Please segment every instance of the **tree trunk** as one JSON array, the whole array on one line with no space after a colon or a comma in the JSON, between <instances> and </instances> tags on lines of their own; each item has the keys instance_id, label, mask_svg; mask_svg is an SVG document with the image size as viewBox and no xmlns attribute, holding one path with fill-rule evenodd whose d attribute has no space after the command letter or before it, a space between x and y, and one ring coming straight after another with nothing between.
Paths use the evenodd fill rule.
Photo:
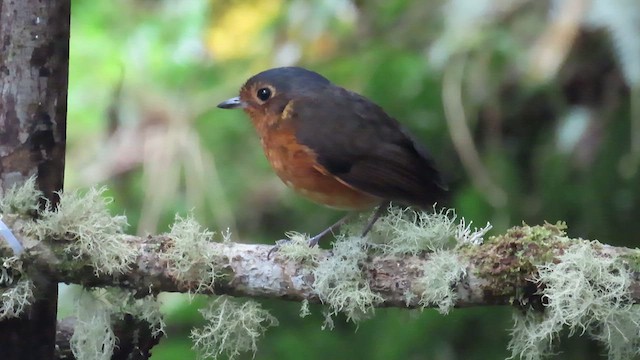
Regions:
<instances>
[{"instance_id":1,"label":"tree trunk","mask_svg":"<svg viewBox=\"0 0 640 360\"><path fill-rule=\"evenodd\" d=\"M0 0L0 119L0 195L13 185L21 183L30 176L36 175L39 188L54 205L57 201L56 191L63 190L68 72L70 14L70 0ZM48 278L45 274L30 274L35 285L34 292L36 299L32 307L21 317L0 322L0 353L3 359L53 359L56 332L57 280Z\"/></svg>"}]
</instances>

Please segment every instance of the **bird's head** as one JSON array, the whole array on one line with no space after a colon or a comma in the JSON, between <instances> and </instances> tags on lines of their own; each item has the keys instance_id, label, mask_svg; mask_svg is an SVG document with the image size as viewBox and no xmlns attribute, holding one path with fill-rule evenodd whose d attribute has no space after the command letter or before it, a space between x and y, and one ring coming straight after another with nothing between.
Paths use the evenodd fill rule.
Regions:
<instances>
[{"instance_id":1,"label":"bird's head","mask_svg":"<svg viewBox=\"0 0 640 360\"><path fill-rule=\"evenodd\" d=\"M221 109L234 109L241 108L249 115L256 126L272 125L271 123L283 118L283 114L288 105L292 105L291 101L303 96L313 96L332 83L318 73L298 67L281 67L267 70L253 76L241 87L239 96L229 99L217 105Z\"/></svg>"}]
</instances>

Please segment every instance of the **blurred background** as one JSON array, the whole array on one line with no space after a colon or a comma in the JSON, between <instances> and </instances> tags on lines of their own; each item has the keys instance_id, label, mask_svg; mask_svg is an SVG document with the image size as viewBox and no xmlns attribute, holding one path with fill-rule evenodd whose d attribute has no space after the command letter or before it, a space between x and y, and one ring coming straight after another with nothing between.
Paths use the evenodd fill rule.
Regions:
<instances>
[{"instance_id":1,"label":"blurred background","mask_svg":"<svg viewBox=\"0 0 640 360\"><path fill-rule=\"evenodd\" d=\"M270 170L250 122L241 111L221 111L214 106L237 93L239 88L250 75L274 66L299 65L320 72L335 83L365 95L407 126L431 151L450 184L452 208L479 226L491 221L497 234L517 224L567 221L570 235L636 248L640 235L640 7L638 0L472 0L427 1L419 0L236 0L114 0L108 1L72 0L72 14L66 190L106 184L114 198L113 212L127 214L132 234L167 232L175 213L193 213L200 223L218 232L230 229L235 241L272 243L290 229L314 234L344 214L312 204L289 191ZM281 322L261 339L256 359L502 359L510 355L507 350L512 308L457 309L445 317L434 311L378 310L375 317L356 326L338 317L334 331L322 330L322 307L311 306L313 315L301 320L297 303L261 301ZM168 322L167 335L154 350L153 360L195 358L188 335L192 326L202 324L196 309L207 301L197 297L192 304L182 295L162 295ZM558 359L599 359L604 350L587 338L561 338ZM61 306L69 311L71 304L63 299Z\"/></svg>"}]
</instances>

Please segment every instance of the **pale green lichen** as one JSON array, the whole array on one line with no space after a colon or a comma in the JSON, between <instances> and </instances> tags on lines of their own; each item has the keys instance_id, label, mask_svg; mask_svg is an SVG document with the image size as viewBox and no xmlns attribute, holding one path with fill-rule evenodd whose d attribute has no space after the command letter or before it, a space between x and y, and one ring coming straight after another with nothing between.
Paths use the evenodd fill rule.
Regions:
<instances>
[{"instance_id":1,"label":"pale green lichen","mask_svg":"<svg viewBox=\"0 0 640 360\"><path fill-rule=\"evenodd\" d=\"M19 257L15 256L10 257L2 258L2 264L0 267L0 286L8 286L12 284L15 280L15 273L22 273L22 262Z\"/></svg>"},{"instance_id":2,"label":"pale green lichen","mask_svg":"<svg viewBox=\"0 0 640 360\"><path fill-rule=\"evenodd\" d=\"M299 316L302 318L306 317L312 314L311 313L309 306L309 302L308 299L303 299L301 303L300 311L299 312Z\"/></svg>"},{"instance_id":3,"label":"pale green lichen","mask_svg":"<svg viewBox=\"0 0 640 360\"><path fill-rule=\"evenodd\" d=\"M76 302L75 309L76 322L74 332L70 340L71 349L76 359L84 359L107 360L111 359L116 343L117 338L113 332L111 325L111 317L112 313L111 309L89 292L83 292Z\"/></svg>"},{"instance_id":4,"label":"pale green lichen","mask_svg":"<svg viewBox=\"0 0 640 360\"><path fill-rule=\"evenodd\" d=\"M511 338L509 342L509 348L513 354L507 359L535 360L539 360L545 357L553 354L550 346L552 341L556 340L559 334L555 330L550 332L545 329L543 339L540 335L540 328L543 323L545 318L543 314L531 311L521 312L518 311L513 314L514 325L511 331Z\"/></svg>"},{"instance_id":5,"label":"pale green lichen","mask_svg":"<svg viewBox=\"0 0 640 360\"><path fill-rule=\"evenodd\" d=\"M18 281L13 285L7 288L0 290L0 321L11 318L20 316L24 311L32 302L34 298L33 291L33 285L32 280L24 279Z\"/></svg>"},{"instance_id":6,"label":"pale green lichen","mask_svg":"<svg viewBox=\"0 0 640 360\"><path fill-rule=\"evenodd\" d=\"M223 243L226 244L231 244L232 242L232 234L229 228L226 228L225 230L221 232L222 240Z\"/></svg>"},{"instance_id":7,"label":"pale green lichen","mask_svg":"<svg viewBox=\"0 0 640 360\"><path fill-rule=\"evenodd\" d=\"M467 223L463 217L459 219L454 210L450 209L442 209L438 211L428 212L390 207L388 215L384 216L375 227L374 236L382 239L381 243L375 247L384 254L397 256L406 255L414 256L425 253L432 253L423 270L424 276L416 280L418 292L408 291L404 294L407 304L412 303L416 296L420 296L419 303L423 308L436 305L441 313L447 313L455 304L457 297L455 290L456 285L466 273L467 264L452 251L465 246L476 246L481 244L485 235L491 228L490 223L481 229L471 227L471 223Z\"/></svg>"},{"instance_id":8,"label":"pale green lichen","mask_svg":"<svg viewBox=\"0 0 640 360\"><path fill-rule=\"evenodd\" d=\"M323 251L319 246L309 247L309 240L307 236L303 234L295 232L288 232L284 235L288 236L288 240L283 242L278 248L277 253L279 257L296 262L314 264L318 261L323 252Z\"/></svg>"},{"instance_id":9,"label":"pale green lichen","mask_svg":"<svg viewBox=\"0 0 640 360\"><path fill-rule=\"evenodd\" d=\"M31 215L37 212L39 200L42 196L42 192L36 189L36 179L32 176L26 180L23 184L17 185L13 185L0 199L0 214L12 214Z\"/></svg>"},{"instance_id":10,"label":"pale green lichen","mask_svg":"<svg viewBox=\"0 0 640 360\"><path fill-rule=\"evenodd\" d=\"M333 314L329 311L325 310L322 312L324 319L321 329L324 330L329 329L327 330L332 330L335 328L335 324L333 318Z\"/></svg>"},{"instance_id":11,"label":"pale green lichen","mask_svg":"<svg viewBox=\"0 0 640 360\"><path fill-rule=\"evenodd\" d=\"M75 316L77 320L74 333L70 341L72 351L77 359L111 359L117 340L112 328L112 320L122 320L127 313L137 319L147 322L154 337L163 332L164 324L157 299L153 296L136 299L132 292L116 288L106 288L80 292L75 303Z\"/></svg>"},{"instance_id":12,"label":"pale green lichen","mask_svg":"<svg viewBox=\"0 0 640 360\"><path fill-rule=\"evenodd\" d=\"M334 243L332 256L322 259L313 271L314 281L313 288L321 301L329 306L329 314L334 315L340 312L344 313L350 321L357 322L373 314L375 305L382 301L382 297L371 290L361 267L367 256L367 246L366 239L359 237L338 237Z\"/></svg>"},{"instance_id":13,"label":"pale green lichen","mask_svg":"<svg viewBox=\"0 0 640 360\"><path fill-rule=\"evenodd\" d=\"M471 223L467 224L463 219L457 222L457 216L454 210L446 209L430 212L418 211L407 208L390 207L388 215L381 218L375 226L375 235L385 240L380 247L383 253L394 255L415 255L425 252L452 249L464 244L478 245L482 242L483 236L492 228L488 223L484 228L476 229L471 229Z\"/></svg>"},{"instance_id":14,"label":"pale green lichen","mask_svg":"<svg viewBox=\"0 0 640 360\"><path fill-rule=\"evenodd\" d=\"M420 304L424 307L436 305L443 314L454 306L456 299L455 286L466 273L467 265L451 251L464 246L481 244L484 236L491 228L489 224L479 229L472 229L470 223L458 218L454 211L445 209L429 213L389 206L388 214L379 219L375 225L370 236L363 238L357 234L362 231L362 218L356 225L352 224L344 228L342 233L335 241L331 256L320 260L317 267L313 272L315 280L313 287L322 302L329 306L328 318L340 312L344 312L348 319L356 322L373 314L374 307L383 300L381 296L372 291L364 276L362 267L367 257L367 251L371 249L384 255L398 256L422 254L426 252L432 253L430 261L425 265L423 278L417 280L417 290L405 292L406 303L411 303L416 296L420 296ZM301 259L299 253L308 254L308 250L300 248L291 259ZM298 240L296 246L303 247L303 240ZM366 243L370 238L375 243Z\"/></svg>"},{"instance_id":15,"label":"pale green lichen","mask_svg":"<svg viewBox=\"0 0 640 360\"><path fill-rule=\"evenodd\" d=\"M491 230L493 226L488 222L484 227L480 228L471 228L472 222L467 223L465 219L461 217L458 222L456 226L456 235L455 235L458 245L464 245L466 244L475 246L480 245L484 242L484 236ZM457 215L453 214L455 215L457 219Z\"/></svg>"},{"instance_id":16,"label":"pale green lichen","mask_svg":"<svg viewBox=\"0 0 640 360\"><path fill-rule=\"evenodd\" d=\"M3 259L3 263L0 267L0 321L6 319L20 316L28 307L34 299L33 290L33 284L31 280L27 279L19 279L18 275L22 273L22 262L17 256L9 257Z\"/></svg>"},{"instance_id":17,"label":"pale green lichen","mask_svg":"<svg viewBox=\"0 0 640 360\"><path fill-rule=\"evenodd\" d=\"M447 314L454 305L457 299L457 294L453 287L466 275L466 270L467 264L461 261L457 254L449 250L443 250L432 253L423 268L424 275L416 281L418 286L425 290L421 293L419 303L424 308L430 306L437 306L440 313Z\"/></svg>"},{"instance_id":18,"label":"pale green lichen","mask_svg":"<svg viewBox=\"0 0 640 360\"><path fill-rule=\"evenodd\" d=\"M212 292L216 278L223 275L219 272L219 265L221 261L221 256L211 245L214 233L201 227L192 216L182 217L176 215L175 222L167 235L170 239L160 254L160 258L168 263L168 270L178 283L188 286L195 284L195 292L207 290Z\"/></svg>"},{"instance_id":19,"label":"pale green lichen","mask_svg":"<svg viewBox=\"0 0 640 360\"><path fill-rule=\"evenodd\" d=\"M164 332L165 323L162 315L160 311L160 304L156 296L150 295L140 298L136 298L133 292L118 288L110 288L92 290L94 297L100 300L104 306L110 309L113 318L119 319L123 319L126 314L130 315L137 319L148 323L153 336L157 336Z\"/></svg>"},{"instance_id":20,"label":"pale green lichen","mask_svg":"<svg viewBox=\"0 0 640 360\"><path fill-rule=\"evenodd\" d=\"M198 352L200 357L216 359L220 356L231 359L235 358L242 353L250 351L255 354L257 350L257 341L269 327L278 325L277 319L271 315L256 302L252 301L240 302L236 300L231 300L226 297L219 297L208 306L200 311L207 323L204 327L192 330L191 337L194 342L194 347Z\"/></svg>"},{"instance_id":21,"label":"pale green lichen","mask_svg":"<svg viewBox=\"0 0 640 360\"><path fill-rule=\"evenodd\" d=\"M125 216L112 216L107 207L113 198L102 197L107 188L98 189L91 188L84 195L77 191L67 192L60 195L60 201L54 210L48 207L40 213L40 217L36 222L25 225L25 231L43 241L45 240L64 241L68 243L64 251L76 260L88 259L96 273L120 273L128 270L129 264L137 258L138 253L126 240L124 229L127 225L127 220Z\"/></svg>"},{"instance_id":22,"label":"pale green lichen","mask_svg":"<svg viewBox=\"0 0 640 360\"><path fill-rule=\"evenodd\" d=\"M552 262L538 266L538 275L535 281L544 285L542 295L546 303L543 315L530 314L517 317L513 331L513 337L509 346L512 352L512 358L531 360L539 359L551 352L550 344L566 326L570 335L587 333L604 344L608 350L609 359L616 360L628 359L640 353L640 336L638 329L640 322L640 310L632 301L629 288L632 280L632 275L622 260L614 256L601 256L595 249L601 245L597 243L580 242L569 247L557 258L558 262Z\"/></svg>"}]
</instances>

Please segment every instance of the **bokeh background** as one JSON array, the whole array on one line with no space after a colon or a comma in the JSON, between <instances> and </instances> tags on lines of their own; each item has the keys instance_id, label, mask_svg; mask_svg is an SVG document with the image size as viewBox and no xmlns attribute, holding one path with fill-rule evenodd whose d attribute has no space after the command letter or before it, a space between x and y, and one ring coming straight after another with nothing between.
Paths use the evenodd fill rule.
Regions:
<instances>
[{"instance_id":1,"label":"bokeh background","mask_svg":"<svg viewBox=\"0 0 640 360\"><path fill-rule=\"evenodd\" d=\"M464 0L435 1L413 0L225 0L72 0L72 13L66 189L108 185L114 212L127 214L133 234L166 232L175 214L192 212L199 222L215 231L231 230L235 241L271 243L289 229L315 234L343 214L317 206L287 190L269 168L251 124L241 111L221 111L214 106L235 94L249 75L274 66L299 65L318 71L338 84L366 95L402 122L430 149L451 185L450 204L461 215L479 225L492 222L495 234L517 224L567 221L570 235L636 248L640 235L640 7L638 0ZM512 308L459 309L444 317L433 310L417 311L380 309L373 319L354 325L338 317L334 331L322 330L322 307L312 306L312 317L299 318L299 304L276 301L261 301L281 322L261 340L256 359L501 359L510 355L507 349ZM196 309L207 301L198 297L191 303L182 295L162 295L168 322L167 335L154 351L153 360L195 358L188 335L191 327L202 323ZM604 350L584 337L561 338L558 359L599 359ZM61 315L73 306L63 297Z\"/></svg>"}]
</instances>

